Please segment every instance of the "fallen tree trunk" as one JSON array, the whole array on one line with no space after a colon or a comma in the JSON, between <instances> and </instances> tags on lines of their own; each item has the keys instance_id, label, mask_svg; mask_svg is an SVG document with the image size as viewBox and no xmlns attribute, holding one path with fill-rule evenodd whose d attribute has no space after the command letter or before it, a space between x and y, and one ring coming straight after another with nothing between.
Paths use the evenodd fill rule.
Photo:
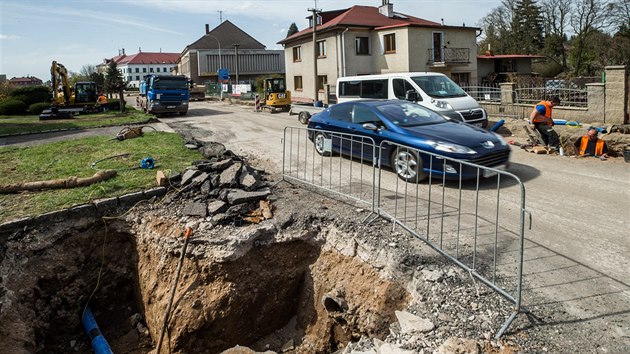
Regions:
<instances>
[{"instance_id":1,"label":"fallen tree trunk","mask_svg":"<svg viewBox=\"0 0 630 354\"><path fill-rule=\"evenodd\" d=\"M87 186L102 181L115 177L117 173L115 170L105 170L103 171L99 171L91 177L83 178L72 176L65 179L59 179L42 181L28 182L6 185L0 185L0 193L2 194L15 193L20 191L31 190L56 189Z\"/></svg>"}]
</instances>

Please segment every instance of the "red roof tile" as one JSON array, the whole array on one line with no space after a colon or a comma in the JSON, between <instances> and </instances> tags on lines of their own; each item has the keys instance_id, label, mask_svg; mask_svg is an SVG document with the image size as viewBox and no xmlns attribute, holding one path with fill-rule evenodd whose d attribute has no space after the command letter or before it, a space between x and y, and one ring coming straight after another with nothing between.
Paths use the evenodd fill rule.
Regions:
<instances>
[{"instance_id":1,"label":"red roof tile","mask_svg":"<svg viewBox=\"0 0 630 354\"><path fill-rule=\"evenodd\" d=\"M161 53L141 52L136 54L130 55L120 55L112 58L116 63L117 65L126 64L174 64L178 61L180 57L180 53Z\"/></svg>"},{"instance_id":2,"label":"red roof tile","mask_svg":"<svg viewBox=\"0 0 630 354\"><path fill-rule=\"evenodd\" d=\"M422 26L431 27L442 26L441 24L412 16L395 12L395 16L391 18L380 14L378 7L356 5L348 9L325 12L321 14L324 23L317 27L318 31L340 26L353 26L375 28L374 29L413 26ZM312 28L307 28L299 32L278 42L280 45L286 42L303 36L312 32ZM337 16L328 16L332 13L342 13ZM331 17L332 19L325 21Z\"/></svg>"}]
</instances>

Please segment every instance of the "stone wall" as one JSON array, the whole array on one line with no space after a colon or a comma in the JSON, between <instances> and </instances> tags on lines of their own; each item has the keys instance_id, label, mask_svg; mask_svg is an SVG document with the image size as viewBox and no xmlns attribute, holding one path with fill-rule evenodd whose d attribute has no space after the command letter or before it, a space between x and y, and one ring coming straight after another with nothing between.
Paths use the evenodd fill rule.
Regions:
<instances>
[{"instance_id":1,"label":"stone wall","mask_svg":"<svg viewBox=\"0 0 630 354\"><path fill-rule=\"evenodd\" d=\"M606 83L587 84L588 105L586 108L559 106L553 109L553 117L557 119L563 119L585 123L628 124L628 99L629 95L628 80L628 73L624 66L611 66L606 68ZM524 104L516 104L514 99L515 83L502 83L501 88L501 103L491 102L480 102L481 106L487 111L490 116L505 117L520 119L528 119L534 105Z\"/></svg>"}]
</instances>

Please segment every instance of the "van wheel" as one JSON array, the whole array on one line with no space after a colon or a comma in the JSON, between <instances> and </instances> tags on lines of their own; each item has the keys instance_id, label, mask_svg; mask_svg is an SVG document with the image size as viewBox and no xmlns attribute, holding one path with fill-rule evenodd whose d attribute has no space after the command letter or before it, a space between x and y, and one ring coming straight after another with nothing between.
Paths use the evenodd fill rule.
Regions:
<instances>
[{"instance_id":1,"label":"van wheel","mask_svg":"<svg viewBox=\"0 0 630 354\"><path fill-rule=\"evenodd\" d=\"M303 111L299 113L298 118L299 122L303 124L307 124L310 118L310 114L307 112Z\"/></svg>"},{"instance_id":2,"label":"van wheel","mask_svg":"<svg viewBox=\"0 0 630 354\"><path fill-rule=\"evenodd\" d=\"M422 170L422 160L417 152L401 147L397 147L393 153L391 159L391 163L392 167L400 179L412 183L418 183L425 179L426 175Z\"/></svg>"},{"instance_id":3,"label":"van wheel","mask_svg":"<svg viewBox=\"0 0 630 354\"><path fill-rule=\"evenodd\" d=\"M316 132L315 135L314 140L313 138L314 147L318 154L322 156L329 156L331 155L331 151L329 151L325 150L325 140L328 139L325 134L321 132Z\"/></svg>"}]
</instances>

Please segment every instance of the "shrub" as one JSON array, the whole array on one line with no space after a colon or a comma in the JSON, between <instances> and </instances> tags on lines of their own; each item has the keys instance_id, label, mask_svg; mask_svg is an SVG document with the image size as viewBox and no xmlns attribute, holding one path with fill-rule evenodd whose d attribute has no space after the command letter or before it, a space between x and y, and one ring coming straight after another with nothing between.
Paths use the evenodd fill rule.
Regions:
<instances>
[{"instance_id":1,"label":"shrub","mask_svg":"<svg viewBox=\"0 0 630 354\"><path fill-rule=\"evenodd\" d=\"M21 87L14 90L10 93L10 97L24 102L27 107L35 103L46 102L50 102L51 98L51 91L49 87L43 86L28 86L24 87Z\"/></svg>"},{"instance_id":2,"label":"shrub","mask_svg":"<svg viewBox=\"0 0 630 354\"><path fill-rule=\"evenodd\" d=\"M24 114L27 107L25 103L19 100L13 99L8 99L1 103L0 104L0 115Z\"/></svg>"},{"instance_id":3,"label":"shrub","mask_svg":"<svg viewBox=\"0 0 630 354\"><path fill-rule=\"evenodd\" d=\"M43 110L50 108L50 103L44 102L41 102L32 104L28 107L28 111L33 114L37 115L41 114Z\"/></svg>"}]
</instances>

